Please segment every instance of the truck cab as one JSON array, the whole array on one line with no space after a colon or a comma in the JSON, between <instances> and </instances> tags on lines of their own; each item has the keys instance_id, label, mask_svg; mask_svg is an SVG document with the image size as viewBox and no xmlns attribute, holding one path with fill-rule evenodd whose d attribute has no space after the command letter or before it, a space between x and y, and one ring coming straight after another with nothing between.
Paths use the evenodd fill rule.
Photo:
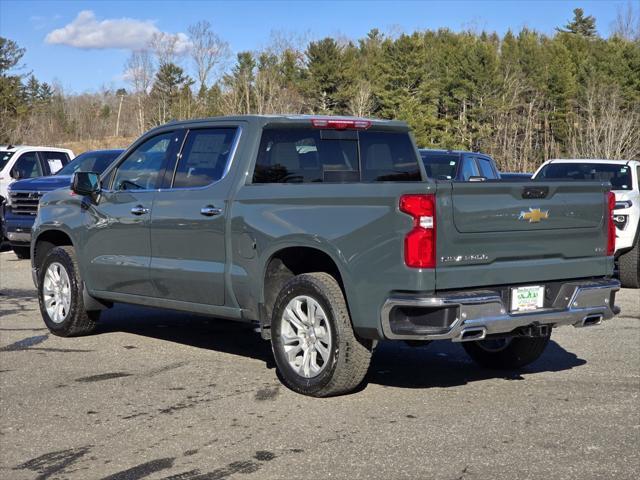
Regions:
<instances>
[{"instance_id":1,"label":"truck cab","mask_svg":"<svg viewBox=\"0 0 640 480\"><path fill-rule=\"evenodd\" d=\"M500 174L492 157L483 153L453 150L419 149L420 156L428 177L435 180L442 180L458 182L496 180L500 179Z\"/></svg>"}]
</instances>

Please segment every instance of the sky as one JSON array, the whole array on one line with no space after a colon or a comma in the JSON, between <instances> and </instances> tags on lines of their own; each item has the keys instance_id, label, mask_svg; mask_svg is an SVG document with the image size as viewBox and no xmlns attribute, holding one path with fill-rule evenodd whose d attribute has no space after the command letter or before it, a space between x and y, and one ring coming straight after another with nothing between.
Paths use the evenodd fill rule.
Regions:
<instances>
[{"instance_id":1,"label":"sky","mask_svg":"<svg viewBox=\"0 0 640 480\"><path fill-rule=\"evenodd\" d=\"M128 0L72 1L0 0L0 35L15 41L26 50L23 72L31 72L40 80L61 85L65 91L78 93L125 86L124 65L132 48L141 48L155 31L178 34L184 50L188 48L187 27L200 20L208 20L218 35L228 43L233 54L247 50L255 50L267 46L275 31L287 37L310 40L331 36L354 39L363 38L373 27L390 34L446 27L456 31L467 29L493 31L503 34L509 29L516 30L526 27L549 34L572 18L573 8L582 7L586 14L595 16L599 33L607 37L618 9L627 6L628 0L570 1L557 0L521 1L338 1L212 1ZM192 66L187 55L179 61L189 70Z\"/></svg>"}]
</instances>

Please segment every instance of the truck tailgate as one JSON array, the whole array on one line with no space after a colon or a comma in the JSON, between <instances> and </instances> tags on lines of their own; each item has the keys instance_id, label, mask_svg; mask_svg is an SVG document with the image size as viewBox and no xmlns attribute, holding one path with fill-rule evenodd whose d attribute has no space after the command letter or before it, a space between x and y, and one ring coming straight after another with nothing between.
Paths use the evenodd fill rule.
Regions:
<instances>
[{"instance_id":1,"label":"truck tailgate","mask_svg":"<svg viewBox=\"0 0 640 480\"><path fill-rule=\"evenodd\" d=\"M608 275L612 269L612 259L605 256L607 237L607 210L606 193L609 188L608 183L590 182L531 182L527 183L505 182L462 183L448 182L438 184L436 289L440 290L491 285L514 284Z\"/></svg>"}]
</instances>

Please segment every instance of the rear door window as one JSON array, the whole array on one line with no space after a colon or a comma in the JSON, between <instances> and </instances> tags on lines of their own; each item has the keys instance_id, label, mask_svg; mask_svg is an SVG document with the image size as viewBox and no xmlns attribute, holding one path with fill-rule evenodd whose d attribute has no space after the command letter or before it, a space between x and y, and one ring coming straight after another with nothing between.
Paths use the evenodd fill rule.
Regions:
<instances>
[{"instance_id":1,"label":"rear door window","mask_svg":"<svg viewBox=\"0 0 640 480\"><path fill-rule=\"evenodd\" d=\"M192 130L188 133L175 173L173 184L173 188L185 188L206 186L221 179L228 163L236 132L236 128L216 128L212 129Z\"/></svg>"},{"instance_id":2,"label":"rear door window","mask_svg":"<svg viewBox=\"0 0 640 480\"><path fill-rule=\"evenodd\" d=\"M69 157L66 152L42 151L40 154L44 160L45 167L52 175L56 173L69 163Z\"/></svg>"},{"instance_id":3,"label":"rear door window","mask_svg":"<svg viewBox=\"0 0 640 480\"><path fill-rule=\"evenodd\" d=\"M264 129L253 178L253 183L335 183L383 181L420 181L421 177L415 150L408 134L404 132L395 132L323 130L307 128L294 128L290 129Z\"/></svg>"}]
</instances>

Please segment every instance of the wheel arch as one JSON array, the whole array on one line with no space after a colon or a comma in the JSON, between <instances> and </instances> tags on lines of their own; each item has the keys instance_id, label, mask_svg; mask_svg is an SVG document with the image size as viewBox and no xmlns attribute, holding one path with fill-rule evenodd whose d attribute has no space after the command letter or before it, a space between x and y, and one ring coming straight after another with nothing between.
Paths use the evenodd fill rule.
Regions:
<instances>
[{"instance_id":1,"label":"wheel arch","mask_svg":"<svg viewBox=\"0 0 640 480\"><path fill-rule=\"evenodd\" d=\"M317 246L303 245L282 245L269 253L265 260L261 278L260 311L260 323L263 330L269 329L274 305L278 294L286 282L293 277L304 273L319 272L327 273L336 279L342 290L348 310L349 308L349 296L346 288L348 273L339 267L342 263L339 259L339 255Z\"/></svg>"}]
</instances>

